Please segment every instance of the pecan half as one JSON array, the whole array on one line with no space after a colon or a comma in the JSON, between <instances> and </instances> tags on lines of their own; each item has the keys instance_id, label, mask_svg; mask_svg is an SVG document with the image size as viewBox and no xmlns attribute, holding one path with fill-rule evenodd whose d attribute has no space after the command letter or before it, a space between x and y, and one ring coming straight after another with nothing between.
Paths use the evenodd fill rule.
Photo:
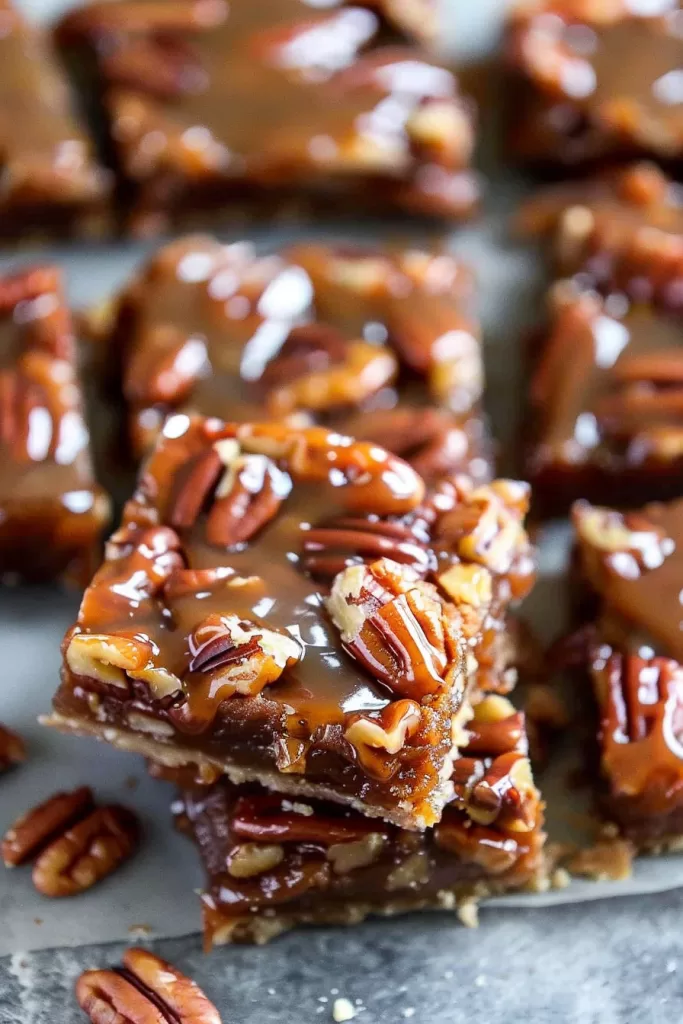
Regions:
<instances>
[{"instance_id":1,"label":"pecan half","mask_svg":"<svg viewBox=\"0 0 683 1024\"><path fill-rule=\"evenodd\" d=\"M26 749L23 739L0 723L0 773L24 761L26 757Z\"/></svg>"},{"instance_id":2,"label":"pecan half","mask_svg":"<svg viewBox=\"0 0 683 1024\"><path fill-rule=\"evenodd\" d=\"M424 576L431 564L430 553L408 524L370 517L341 517L326 523L322 523L304 531L302 566L315 579L329 580L351 564L360 561L374 561L382 557L387 557L398 563L409 565L417 572Z\"/></svg>"},{"instance_id":3,"label":"pecan half","mask_svg":"<svg viewBox=\"0 0 683 1024\"><path fill-rule=\"evenodd\" d=\"M221 1024L220 1014L197 985L170 964L144 949L132 948L124 952L122 968L91 970L83 973L76 982L76 997L81 1008L87 1014L93 1024Z\"/></svg>"},{"instance_id":4,"label":"pecan half","mask_svg":"<svg viewBox=\"0 0 683 1024\"><path fill-rule=\"evenodd\" d=\"M134 851L138 843L139 827L135 816L129 809L114 805L98 808L70 828L46 848L35 863L32 877L35 888L46 897L62 897L75 895L88 889L118 868Z\"/></svg>"},{"instance_id":5,"label":"pecan half","mask_svg":"<svg viewBox=\"0 0 683 1024\"><path fill-rule=\"evenodd\" d=\"M320 813L319 808L308 804L293 802L271 793L240 797L235 803L230 823L232 835L260 843L316 843L326 847L336 843L348 843L360 840L372 833L382 833L387 830L375 819L367 819L353 812L341 812L338 817Z\"/></svg>"},{"instance_id":6,"label":"pecan half","mask_svg":"<svg viewBox=\"0 0 683 1024\"><path fill-rule=\"evenodd\" d=\"M221 547L227 547L248 541L276 515L282 502L290 493L292 485L290 477L265 455L255 454L239 454L226 458L222 454L227 442L218 442L226 469L215 491L215 498L206 521L206 538L210 544Z\"/></svg>"},{"instance_id":7,"label":"pecan half","mask_svg":"<svg viewBox=\"0 0 683 1024\"><path fill-rule=\"evenodd\" d=\"M89 787L81 787L71 792L57 793L18 819L4 835L1 850L3 859L7 867L21 865L47 845L56 835L60 835L74 823L94 808L93 794Z\"/></svg>"},{"instance_id":8,"label":"pecan half","mask_svg":"<svg viewBox=\"0 0 683 1024\"><path fill-rule=\"evenodd\" d=\"M413 569L384 557L371 565L350 566L335 578L326 606L334 623L340 631L344 648L365 666L369 672L399 695L420 701L426 696L451 690L465 670L462 641L453 616L433 585L424 582Z\"/></svg>"},{"instance_id":9,"label":"pecan half","mask_svg":"<svg viewBox=\"0 0 683 1024\"><path fill-rule=\"evenodd\" d=\"M615 510L593 506L583 500L572 506L572 521L589 568L601 565L614 574L630 579L636 579L645 572L659 567L675 548L675 541L667 535L664 529L649 519L647 515L638 512L620 513Z\"/></svg>"}]
</instances>

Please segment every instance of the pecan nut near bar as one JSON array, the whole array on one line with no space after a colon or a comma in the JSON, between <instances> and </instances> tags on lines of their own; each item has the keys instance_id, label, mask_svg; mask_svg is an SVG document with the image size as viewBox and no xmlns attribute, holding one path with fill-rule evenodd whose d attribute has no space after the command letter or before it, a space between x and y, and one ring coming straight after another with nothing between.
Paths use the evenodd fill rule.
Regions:
<instances>
[{"instance_id":1,"label":"pecan nut near bar","mask_svg":"<svg viewBox=\"0 0 683 1024\"><path fill-rule=\"evenodd\" d=\"M298 430L282 425L235 425L178 415L171 417L108 546L105 563L86 592L78 621L65 637L63 677L49 724L98 736L169 766L198 763L224 771L234 781L255 780L284 792L329 798L415 830L436 822L452 792L451 764L469 707L469 693L499 672L503 686L509 683L506 613L510 601L525 594L534 580L534 557L522 525L529 495L523 486L505 480L478 488L462 477L429 491L411 466L374 445L318 428Z\"/></svg>"}]
</instances>

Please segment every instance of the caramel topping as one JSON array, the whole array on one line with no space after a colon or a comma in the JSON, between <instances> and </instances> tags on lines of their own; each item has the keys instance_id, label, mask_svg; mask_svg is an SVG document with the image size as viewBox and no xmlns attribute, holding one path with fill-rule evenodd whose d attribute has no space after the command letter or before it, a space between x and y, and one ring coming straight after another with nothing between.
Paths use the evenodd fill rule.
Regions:
<instances>
[{"instance_id":1,"label":"caramel topping","mask_svg":"<svg viewBox=\"0 0 683 1024\"><path fill-rule=\"evenodd\" d=\"M452 257L411 250L391 253L302 245L278 255L257 257L249 244L223 245L200 236L173 243L160 252L122 297L118 328L126 352L124 390L132 406L139 446L145 447L159 426L160 409L223 415L234 421L269 418L304 424L316 422L403 452L431 477L464 465L482 442L469 424L481 396L483 381L478 327L468 311L473 289L470 272Z\"/></svg>"},{"instance_id":2,"label":"caramel topping","mask_svg":"<svg viewBox=\"0 0 683 1024\"><path fill-rule=\"evenodd\" d=\"M458 181L458 172L468 163L474 142L470 116L451 73L410 47L381 47L362 52L377 39L381 22L367 6L321 5L294 0L264 0L258 3L205 2L160 4L155 0L121 0L112 4L97 2L70 14L61 23L62 40L91 43L96 51L116 146L128 177L143 186L143 198L155 209L161 193L173 203L184 188L189 194L204 182L226 192L245 182L263 187L330 187L330 176L382 180L389 192L403 184L427 201L429 189L422 184L420 170ZM456 211L472 203L472 196L458 197L456 186L451 206ZM424 108L436 110L427 120Z\"/></svg>"},{"instance_id":3,"label":"caramel topping","mask_svg":"<svg viewBox=\"0 0 683 1024\"><path fill-rule=\"evenodd\" d=\"M531 385L531 395L537 419L537 446L532 460L535 472L551 463L576 467L589 461L613 470L672 461L683 451L683 437L679 424L683 403L683 361L679 323L648 306L631 306L623 296L612 296L603 300L591 293L580 294L565 286L555 290L552 326Z\"/></svg>"},{"instance_id":4,"label":"caramel topping","mask_svg":"<svg viewBox=\"0 0 683 1024\"><path fill-rule=\"evenodd\" d=\"M680 798L683 776L683 671L678 663L665 658L650 658L617 654L606 644L594 650L591 664L596 693L601 713L602 763L613 793L633 797L647 795L649 813L664 812Z\"/></svg>"}]
</instances>

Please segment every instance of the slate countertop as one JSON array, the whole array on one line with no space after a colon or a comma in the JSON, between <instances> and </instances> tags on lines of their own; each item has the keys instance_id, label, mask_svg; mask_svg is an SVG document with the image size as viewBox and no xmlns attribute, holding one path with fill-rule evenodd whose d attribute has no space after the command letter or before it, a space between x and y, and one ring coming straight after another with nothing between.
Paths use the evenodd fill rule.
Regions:
<instances>
[{"instance_id":1,"label":"slate countertop","mask_svg":"<svg viewBox=\"0 0 683 1024\"><path fill-rule=\"evenodd\" d=\"M465 929L443 914L420 918L420 929L413 928L416 916L375 922L350 930L319 929L294 932L264 948L228 947L204 956L198 936L152 943L152 948L194 978L215 1002L226 1024L328 1024L335 998L344 997L357 1005L358 1024L476 1024L659 1024L683 1021L683 890L652 896L612 900L522 912L515 910L483 911L478 931ZM76 1024L87 1021L73 998L73 981L84 968L117 964L122 948L119 944L21 954L0 960L0 1024Z\"/></svg>"}]
</instances>

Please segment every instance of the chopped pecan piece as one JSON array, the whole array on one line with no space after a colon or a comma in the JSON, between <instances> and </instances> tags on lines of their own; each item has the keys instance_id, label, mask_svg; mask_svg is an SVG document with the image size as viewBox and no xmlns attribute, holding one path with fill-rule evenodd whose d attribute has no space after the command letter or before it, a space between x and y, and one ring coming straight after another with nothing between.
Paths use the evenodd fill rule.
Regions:
<instances>
[{"instance_id":1,"label":"chopped pecan piece","mask_svg":"<svg viewBox=\"0 0 683 1024\"><path fill-rule=\"evenodd\" d=\"M143 948L127 949L123 956L123 968L92 970L82 973L76 983L76 995L79 1005L90 1018L92 1024L158 1024L221 1024L220 1014L197 985L170 964Z\"/></svg>"},{"instance_id":2,"label":"chopped pecan piece","mask_svg":"<svg viewBox=\"0 0 683 1024\"><path fill-rule=\"evenodd\" d=\"M0 773L24 761L26 757L26 749L23 739L0 723Z\"/></svg>"},{"instance_id":3,"label":"chopped pecan piece","mask_svg":"<svg viewBox=\"0 0 683 1024\"><path fill-rule=\"evenodd\" d=\"M572 520L589 567L597 562L615 574L630 579L636 579L645 572L659 567L675 550L675 543L662 527L649 520L646 513L632 512L622 514L615 510L593 506L583 500L573 505Z\"/></svg>"},{"instance_id":4,"label":"chopped pecan piece","mask_svg":"<svg viewBox=\"0 0 683 1024\"><path fill-rule=\"evenodd\" d=\"M17 820L5 834L2 844L2 857L7 867L20 865L27 861L37 852L45 847L54 837L62 834L73 824L92 811L94 807L92 791L87 787L82 787L73 791L55 794L43 803L37 806Z\"/></svg>"},{"instance_id":5,"label":"chopped pecan piece","mask_svg":"<svg viewBox=\"0 0 683 1024\"><path fill-rule=\"evenodd\" d=\"M234 456L230 455L229 441L217 442L225 471L216 488L214 501L208 515L206 525L206 536L209 543L219 547L227 547L248 541L276 515L282 502L290 492L292 485L291 478L266 456L257 454L240 454L238 448ZM227 458L225 452L227 446L228 450Z\"/></svg>"},{"instance_id":6,"label":"chopped pecan piece","mask_svg":"<svg viewBox=\"0 0 683 1024\"><path fill-rule=\"evenodd\" d=\"M362 565L349 567L335 578L327 607L333 621L339 630L344 647L378 679L399 695L420 700L429 695L449 691L464 670L462 642L453 618L433 585L424 582L413 569L384 557L369 566Z\"/></svg>"},{"instance_id":7,"label":"chopped pecan piece","mask_svg":"<svg viewBox=\"0 0 683 1024\"><path fill-rule=\"evenodd\" d=\"M467 756L458 758L454 764L453 779L457 799L476 823L488 826L495 822L500 826L514 832L524 832L534 828L538 817L539 794L534 784L528 759L523 753L511 751L484 761Z\"/></svg>"},{"instance_id":8,"label":"chopped pecan piece","mask_svg":"<svg viewBox=\"0 0 683 1024\"><path fill-rule=\"evenodd\" d=\"M35 864L33 872L33 884L42 895L50 897L62 897L75 895L86 890L118 868L122 862L130 857L137 845L139 830L137 819L133 813L125 808L113 805L98 808L72 826L49 845L41 854Z\"/></svg>"}]
</instances>

